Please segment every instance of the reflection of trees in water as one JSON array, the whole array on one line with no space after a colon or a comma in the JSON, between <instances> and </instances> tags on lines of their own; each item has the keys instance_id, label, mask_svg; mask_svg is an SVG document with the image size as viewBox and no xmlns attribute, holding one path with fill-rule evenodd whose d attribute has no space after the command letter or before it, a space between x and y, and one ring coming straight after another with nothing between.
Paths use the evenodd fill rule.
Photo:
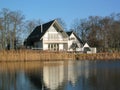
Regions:
<instances>
[{"instance_id":1,"label":"reflection of trees in water","mask_svg":"<svg viewBox=\"0 0 120 90\"><path fill-rule=\"evenodd\" d=\"M84 75L83 77L83 81L82 85L83 83L83 88L86 90L119 90L120 80L120 72L117 68L119 67L116 68L116 66L114 66L111 64L109 63L111 62L100 61L102 62L96 62L95 64L95 61L90 61L93 63L90 63L89 69L89 73L87 79Z\"/></svg>"},{"instance_id":2,"label":"reflection of trees in water","mask_svg":"<svg viewBox=\"0 0 120 90\"><path fill-rule=\"evenodd\" d=\"M103 73L103 70L98 70L100 71L98 76L96 76L97 78L97 83L98 85L96 86L100 85L98 86L102 88L100 89L105 88L107 90L107 89L110 90L110 89L113 90L118 90L119 89L120 81L120 71L119 70L117 71L111 68L111 69L106 68ZM98 80L99 77L100 80ZM98 73L98 72L97 71L97 73ZM100 73L101 73L101 74L100 75Z\"/></svg>"},{"instance_id":3,"label":"reflection of trees in water","mask_svg":"<svg viewBox=\"0 0 120 90\"><path fill-rule=\"evenodd\" d=\"M0 74L0 90L9 90L11 87L15 89L16 90L17 86L16 83L17 73L12 73L8 71L8 72L3 73L5 72L1 73Z\"/></svg>"},{"instance_id":4,"label":"reflection of trees in water","mask_svg":"<svg viewBox=\"0 0 120 90\"><path fill-rule=\"evenodd\" d=\"M28 77L31 83L32 84L39 89L42 90L43 86L42 75L39 71L38 74L34 73L31 73L27 74Z\"/></svg>"},{"instance_id":5,"label":"reflection of trees in water","mask_svg":"<svg viewBox=\"0 0 120 90\"><path fill-rule=\"evenodd\" d=\"M38 88L38 90L40 90L41 90L41 83L39 79L38 80L36 76L32 76L32 73L30 76L24 72L19 72L21 71L17 72L16 71L11 73L12 72L7 71L9 72L6 72L0 73L0 90L35 90L33 89L37 90L37 89L34 88Z\"/></svg>"}]
</instances>

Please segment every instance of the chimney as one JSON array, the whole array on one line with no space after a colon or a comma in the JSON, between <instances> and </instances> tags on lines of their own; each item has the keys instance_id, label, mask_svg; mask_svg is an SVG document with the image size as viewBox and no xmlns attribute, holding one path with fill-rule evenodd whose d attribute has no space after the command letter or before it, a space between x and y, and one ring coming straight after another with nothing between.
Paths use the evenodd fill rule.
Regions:
<instances>
[{"instance_id":1,"label":"chimney","mask_svg":"<svg viewBox=\"0 0 120 90\"><path fill-rule=\"evenodd\" d=\"M41 23L41 34L43 31L43 27Z\"/></svg>"}]
</instances>

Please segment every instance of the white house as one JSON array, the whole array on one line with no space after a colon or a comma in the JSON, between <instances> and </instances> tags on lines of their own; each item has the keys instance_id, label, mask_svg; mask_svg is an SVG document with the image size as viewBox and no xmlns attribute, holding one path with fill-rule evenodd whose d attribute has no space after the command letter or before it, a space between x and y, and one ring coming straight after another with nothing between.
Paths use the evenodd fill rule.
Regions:
<instances>
[{"instance_id":1,"label":"white house","mask_svg":"<svg viewBox=\"0 0 120 90\"><path fill-rule=\"evenodd\" d=\"M94 48L89 46L86 42L82 48L82 51L85 53L96 53L97 52L95 46Z\"/></svg>"},{"instance_id":2,"label":"white house","mask_svg":"<svg viewBox=\"0 0 120 90\"><path fill-rule=\"evenodd\" d=\"M27 48L38 49L44 50L57 51L82 51L83 43L79 37L73 32L72 31L70 32L65 32L61 25L56 21L58 20L53 20L49 22L48 22L36 27L30 34L25 41L25 45Z\"/></svg>"},{"instance_id":3,"label":"white house","mask_svg":"<svg viewBox=\"0 0 120 90\"><path fill-rule=\"evenodd\" d=\"M77 51L82 51L83 43L81 39L72 31L68 32L66 32L68 35L68 51L74 51L72 50Z\"/></svg>"},{"instance_id":4,"label":"white house","mask_svg":"<svg viewBox=\"0 0 120 90\"><path fill-rule=\"evenodd\" d=\"M68 35L66 33L56 20L51 21L49 22L36 27L33 31L28 37L26 40L26 45L27 47L38 48L44 50L52 50L56 51L63 50L67 50L68 48Z\"/></svg>"}]
</instances>

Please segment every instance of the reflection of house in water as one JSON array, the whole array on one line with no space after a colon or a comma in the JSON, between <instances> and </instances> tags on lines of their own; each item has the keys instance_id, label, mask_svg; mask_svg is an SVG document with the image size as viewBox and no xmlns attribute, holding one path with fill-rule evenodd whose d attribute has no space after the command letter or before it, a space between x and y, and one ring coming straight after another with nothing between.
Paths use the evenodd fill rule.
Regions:
<instances>
[{"instance_id":1,"label":"reflection of house in water","mask_svg":"<svg viewBox=\"0 0 120 90\"><path fill-rule=\"evenodd\" d=\"M39 68L39 67L25 70L19 70L12 72L10 70L6 69L6 71L2 70L0 70L0 90L70 90L97 90L99 87L99 90L119 90L120 80L119 81L120 72L119 68L120 66L118 62L114 62L114 65L113 62L95 61L87 61L82 60L84 61L70 61L66 62L62 61L58 62L47 62L47 65L45 62L45 66ZM110 66L112 63L112 67Z\"/></svg>"},{"instance_id":2,"label":"reflection of house in water","mask_svg":"<svg viewBox=\"0 0 120 90\"><path fill-rule=\"evenodd\" d=\"M73 84L71 85L75 85L79 77L85 76L85 78L88 78L89 74L89 61L68 61L68 81L69 81Z\"/></svg>"},{"instance_id":3,"label":"reflection of house in water","mask_svg":"<svg viewBox=\"0 0 120 90\"><path fill-rule=\"evenodd\" d=\"M75 85L78 78L79 76L80 78L81 73L80 66L81 62L79 61L80 62L74 61L68 61L66 66L64 61L61 61L60 64L55 66L56 65L52 66L44 66L43 69L43 79L45 86L51 90L58 90L59 87L62 86L67 82L71 82L73 86L74 85Z\"/></svg>"},{"instance_id":4,"label":"reflection of house in water","mask_svg":"<svg viewBox=\"0 0 120 90\"><path fill-rule=\"evenodd\" d=\"M81 63L79 60L79 62L75 61L68 61L67 64L67 66L64 61L60 61L59 64L57 61L57 64L53 62L52 63L51 61L52 65L46 65L41 69L43 69L42 72L38 73L37 71L37 73L33 72L28 74L29 80L30 78L31 83L35 84L33 85L35 86L41 89L41 88L45 88L49 90L62 90L66 82L70 82L73 85L75 85L77 81L78 77L80 77L81 73L80 67ZM49 62L48 62L49 64L51 63Z\"/></svg>"},{"instance_id":5,"label":"reflection of house in water","mask_svg":"<svg viewBox=\"0 0 120 90\"><path fill-rule=\"evenodd\" d=\"M43 80L45 84L45 86L51 90L55 90L60 86L61 86L64 80L64 62L62 61L58 64L60 65L58 65L44 66L43 69Z\"/></svg>"},{"instance_id":6,"label":"reflection of house in water","mask_svg":"<svg viewBox=\"0 0 120 90\"><path fill-rule=\"evenodd\" d=\"M79 65L79 64L75 62L73 61L68 61L66 65L64 61L59 61L61 62L47 62L51 65L45 65L42 69L42 70L35 71L26 73L26 74L28 77L32 85L40 89L44 88L45 90L49 89L47 90L63 90L64 87L66 82L68 82L68 81L72 83L72 85L75 85L76 82L78 77L79 77L80 74L77 68L77 64ZM53 64L50 64L51 63Z\"/></svg>"},{"instance_id":7,"label":"reflection of house in water","mask_svg":"<svg viewBox=\"0 0 120 90\"><path fill-rule=\"evenodd\" d=\"M83 66L84 64L84 69L83 67L85 78L88 78L89 76L89 63L91 63L87 60L86 60L82 63L84 63Z\"/></svg>"},{"instance_id":8,"label":"reflection of house in water","mask_svg":"<svg viewBox=\"0 0 120 90\"><path fill-rule=\"evenodd\" d=\"M72 85L76 85L75 84L77 80L77 77L79 76L78 73L77 69L78 71L77 66L76 60L75 62L71 61L69 61L68 64L68 81L72 83Z\"/></svg>"},{"instance_id":9,"label":"reflection of house in water","mask_svg":"<svg viewBox=\"0 0 120 90\"><path fill-rule=\"evenodd\" d=\"M66 61L68 62L61 61L54 62L56 61L52 62L44 62L45 65L43 67L39 68L34 68L24 72L25 71L21 72L21 71L13 73L13 74L8 75L8 73L6 74L7 76L4 75L3 79L0 74L0 87L4 85L4 87L7 87L6 84L12 81L11 85L8 85L8 87L12 88L16 87L21 89L19 90L62 90L67 86L65 85L72 84L70 85L74 86L78 84L78 81L82 81L80 82L83 83L82 78L85 77L87 81L88 76L89 78L89 73L90 73L88 68L89 66L89 62L87 61ZM2 82L4 81L5 83L1 83L2 80ZM8 78L10 79L5 79ZM7 80L9 81L6 81ZM82 85L81 86L82 88Z\"/></svg>"},{"instance_id":10,"label":"reflection of house in water","mask_svg":"<svg viewBox=\"0 0 120 90\"><path fill-rule=\"evenodd\" d=\"M64 85L64 62L62 61L60 62L55 63L53 62L46 62L44 63L49 65L46 65L42 68L40 70L40 68L36 71L31 71L26 73L26 75L27 75L32 86L33 86L41 90L56 90L60 89L58 90L63 90L62 88Z\"/></svg>"}]
</instances>

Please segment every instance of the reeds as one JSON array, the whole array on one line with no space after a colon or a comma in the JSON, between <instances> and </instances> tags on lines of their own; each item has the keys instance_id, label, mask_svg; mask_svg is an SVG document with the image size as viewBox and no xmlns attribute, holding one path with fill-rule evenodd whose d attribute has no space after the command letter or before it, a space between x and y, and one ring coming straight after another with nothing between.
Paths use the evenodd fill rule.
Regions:
<instances>
[{"instance_id":1,"label":"reeds","mask_svg":"<svg viewBox=\"0 0 120 90\"><path fill-rule=\"evenodd\" d=\"M0 61L43 61L58 60L63 60L74 59L75 57L74 56L76 55L71 54L73 53L59 52L52 52L44 51L30 50L20 50L16 51L12 50L14 51L10 50L12 51L0 51Z\"/></svg>"},{"instance_id":2,"label":"reeds","mask_svg":"<svg viewBox=\"0 0 120 90\"><path fill-rule=\"evenodd\" d=\"M75 58L79 60L120 60L120 53L98 53L94 54L76 54Z\"/></svg>"},{"instance_id":3,"label":"reeds","mask_svg":"<svg viewBox=\"0 0 120 90\"><path fill-rule=\"evenodd\" d=\"M54 61L52 60L56 61L65 60L71 60L69 59L74 60L116 60L120 59L120 53L104 53L88 54L75 53L61 52L51 52L47 51L31 50L22 50L14 51L16 50L11 50L9 51L0 51L0 61L3 62L7 61L8 62L12 61L19 62L24 61L22 62L27 61Z\"/></svg>"}]
</instances>

